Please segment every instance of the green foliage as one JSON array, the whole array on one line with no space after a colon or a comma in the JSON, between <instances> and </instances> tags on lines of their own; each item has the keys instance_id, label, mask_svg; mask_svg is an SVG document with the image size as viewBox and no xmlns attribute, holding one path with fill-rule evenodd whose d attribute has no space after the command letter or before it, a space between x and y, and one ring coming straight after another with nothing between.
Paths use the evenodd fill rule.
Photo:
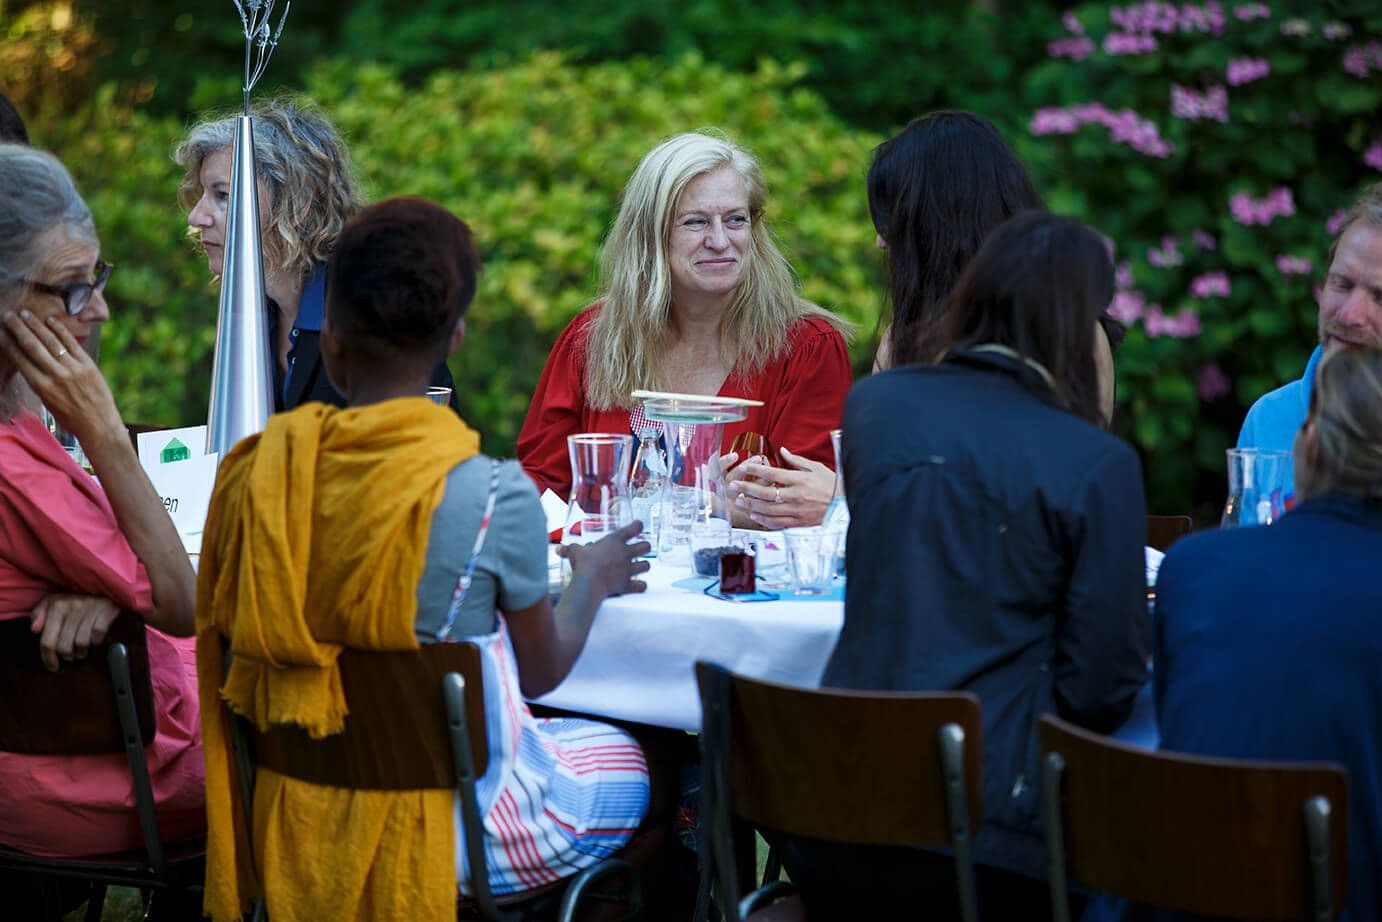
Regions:
<instances>
[{"instance_id":1,"label":"green foliage","mask_svg":"<svg viewBox=\"0 0 1382 922\"><path fill-rule=\"evenodd\" d=\"M1027 99L1039 108L1017 145L1053 206L1080 216L1113 237L1126 271L1117 308L1136 321L1118 357L1120 430L1143 449L1151 506L1166 511L1184 510L1192 498L1204 506L1222 499L1225 446L1231 445L1249 403L1267 390L1299 375L1316 340L1313 287L1324 276L1332 234L1326 222L1380 175L1364 163L1364 150L1382 140L1375 121L1382 95L1377 70L1359 77L1342 66L1349 49L1382 36L1382 17L1372 5L1284 21L1278 15L1244 21L1225 3L1221 33L1178 28L1168 34L1151 30L1157 49L1145 54L1109 54L1106 37L1125 32L1107 4L1086 4L1073 11L1090 42L1084 59L1053 58L1028 74ZM1077 108L1097 102L1126 128L1135 117L1148 121L1172 150L1164 158L1135 150ZM1218 116L1191 117L1185 105L1172 112L1176 86L1198 96L1224 91L1227 105ZM1230 205L1236 195L1283 203L1283 189L1292 203L1261 223L1245 223ZM1236 85L1228 79L1230 61L1265 60L1271 73ZM1222 272L1230 293L1205 294L1203 276ZM1310 261L1311 271L1287 274L1278 263L1281 256ZM1199 320L1199 333L1188 323L1167 333L1156 315ZM1057 30L1049 38L1079 41L1080 34Z\"/></svg>"},{"instance_id":2,"label":"green foliage","mask_svg":"<svg viewBox=\"0 0 1382 922\"><path fill-rule=\"evenodd\" d=\"M875 130L889 130L930 109L961 105L1007 123L1014 113L1010 104L1013 81L1042 49L1032 38L1056 19L1048 4L1007 4L1000 17L999 4L948 0L926 3L904 0L650 0L637 3L610 3L605 0L526 0L520 3L477 3L472 0L422 0L403 9L387 0L357 0L342 30L342 51L354 58L390 64L409 80L420 79L437 67L492 66L541 49L561 49L586 62L645 56L673 60L692 52L730 71L751 72L763 58L804 64L803 84L818 93L842 119Z\"/></svg>"},{"instance_id":3,"label":"green foliage","mask_svg":"<svg viewBox=\"0 0 1382 922\"><path fill-rule=\"evenodd\" d=\"M599 245L618 205L621 188L643 154L664 136L712 125L756 151L770 188L768 214L789 258L802 269L803 295L871 328L881 300L880 263L861 185L875 137L848 130L817 96L797 86L802 69L765 62L751 74L732 74L691 55L672 63L642 59L580 67L554 53L539 53L511 67L483 72L437 72L422 87L408 87L385 68L327 61L308 74L306 92L320 103L346 136L366 188L373 198L414 193L440 201L472 225L487 265L468 324L468 341L452 364L466 417L484 433L488 451L509 453L549 347L562 325L594 297ZM205 415L217 294L207 283L205 264L184 239L185 217L174 200L179 173L169 156L182 127L171 119L155 119L122 109L108 93L65 124L43 125L91 201L108 257L122 265L111 281L112 322L102 347L104 368L127 416L145 422L192 423ZM861 364L872 354L870 342L856 345Z\"/></svg>"}]
</instances>

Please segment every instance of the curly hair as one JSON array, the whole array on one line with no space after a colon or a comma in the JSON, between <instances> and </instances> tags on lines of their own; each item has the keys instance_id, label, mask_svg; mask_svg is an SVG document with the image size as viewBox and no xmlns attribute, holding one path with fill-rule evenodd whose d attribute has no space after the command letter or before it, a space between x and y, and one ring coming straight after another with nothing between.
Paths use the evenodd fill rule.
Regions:
<instances>
[{"instance_id":1,"label":"curly hair","mask_svg":"<svg viewBox=\"0 0 1382 922\"><path fill-rule=\"evenodd\" d=\"M264 243L266 267L303 280L314 267L326 262L345 223L363 207L362 196L355 181L345 143L333 125L310 104L297 98L282 97L253 106L256 174L269 193L270 213ZM197 123L176 149L173 159L186 170L178 191L179 202L190 212L201 193L200 171L206 158L235 144L236 116L215 116Z\"/></svg>"},{"instance_id":2,"label":"curly hair","mask_svg":"<svg viewBox=\"0 0 1382 922\"><path fill-rule=\"evenodd\" d=\"M645 155L625 187L622 203L602 250L599 298L603 304L588 339L586 397L591 406L604 409L629 405L631 390L658 386L672 306L672 284L668 248L677 201L694 179L728 167L742 180L748 198L751 242L743 278L722 323L723 341L735 376L751 376L787 349L789 328L799 319L819 316L848 336L851 326L834 314L799 297L792 268L778 248L765 215L766 187L758 163L748 151L719 136L693 131L670 138Z\"/></svg>"}]
</instances>

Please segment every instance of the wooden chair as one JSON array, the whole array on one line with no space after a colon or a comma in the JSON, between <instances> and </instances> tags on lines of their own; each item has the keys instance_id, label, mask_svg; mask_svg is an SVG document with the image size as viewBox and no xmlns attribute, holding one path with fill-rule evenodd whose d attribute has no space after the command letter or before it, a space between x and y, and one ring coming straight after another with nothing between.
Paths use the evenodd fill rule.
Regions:
<instances>
[{"instance_id":1,"label":"wooden chair","mask_svg":"<svg viewBox=\"0 0 1382 922\"><path fill-rule=\"evenodd\" d=\"M1150 751L1124 745L1046 715L1039 720L1039 735L1043 761L1043 804L1053 916L1056 922L1068 922L1066 873L1090 888L1153 907L1229 919L1330 921L1346 901L1348 780L1343 768L1330 764L1297 764L1219 759Z\"/></svg>"},{"instance_id":2,"label":"wooden chair","mask_svg":"<svg viewBox=\"0 0 1382 922\"><path fill-rule=\"evenodd\" d=\"M495 898L491 891L485 857L483 820L477 800L476 783L488 767L489 750L485 729L481 655L472 643L429 644L416 651L370 652L347 649L338 660L349 711L343 732L316 741L296 726L274 726L266 733L251 732L245 740L245 722L236 718L234 743L241 766L256 764L284 775L313 783L366 790L407 790L454 787L459 793L468 875L475 898L459 902L459 917L508 922L522 917L519 911L554 910L560 922L575 919L578 902L602 880L618 876L629 882L622 901L633 915L641 909L642 897L633 863L610 858L568 879L518 894ZM246 806L253 803L248 781L253 771L239 771ZM262 906L255 907L255 918L263 918ZM638 851L634 842L625 851Z\"/></svg>"},{"instance_id":3,"label":"wooden chair","mask_svg":"<svg viewBox=\"0 0 1382 922\"><path fill-rule=\"evenodd\" d=\"M1190 533L1193 529L1193 519L1187 515L1148 515L1146 518L1147 534L1146 544L1164 553L1177 541Z\"/></svg>"},{"instance_id":4,"label":"wooden chair","mask_svg":"<svg viewBox=\"0 0 1382 922\"><path fill-rule=\"evenodd\" d=\"M25 754L84 755L123 752L128 760L143 848L118 854L62 858L42 857L0 847L0 870L39 877L81 880L89 883L87 922L99 921L107 887L114 884L140 888L150 899L153 891L199 889L204 875L204 839L169 847L160 836L145 749L155 735L155 716L144 623L136 614L124 613L110 626L104 646L91 649L86 659L64 663L58 672L49 672L42 664L37 636L31 632L28 618L0 621L0 722L0 750ZM61 914L51 905L44 910L59 919Z\"/></svg>"},{"instance_id":5,"label":"wooden chair","mask_svg":"<svg viewBox=\"0 0 1382 922\"><path fill-rule=\"evenodd\" d=\"M857 845L898 846L948 846L954 851L960 911L967 922L978 919L970 836L980 823L982 723L979 702L971 693L868 693L827 689L803 689L736 676L719 666L701 661L696 667L703 705L702 746L703 823L709 823L710 855L702 858L703 874L715 874L720 906L730 922L751 918L804 919L804 908L788 883L775 881L740 899L739 873L734 852L733 822L736 817L778 833ZM768 905L780 897L791 897L784 903Z\"/></svg>"}]
</instances>

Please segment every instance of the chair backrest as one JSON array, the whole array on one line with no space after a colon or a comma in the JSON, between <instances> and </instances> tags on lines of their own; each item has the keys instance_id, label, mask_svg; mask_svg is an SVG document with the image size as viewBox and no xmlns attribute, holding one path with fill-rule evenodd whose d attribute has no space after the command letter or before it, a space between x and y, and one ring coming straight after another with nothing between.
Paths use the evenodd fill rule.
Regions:
<instances>
[{"instance_id":1,"label":"chair backrest","mask_svg":"<svg viewBox=\"0 0 1382 922\"><path fill-rule=\"evenodd\" d=\"M359 789L398 790L456 787L456 778L441 679L449 673L458 673L464 679L466 722L477 777L485 773L489 753L485 732L482 668L478 647L467 643L428 644L415 651L343 651L338 660L348 709L344 732L315 740L299 727L274 725L267 733L255 733L255 761L263 767L308 782Z\"/></svg>"},{"instance_id":2,"label":"chair backrest","mask_svg":"<svg viewBox=\"0 0 1382 922\"><path fill-rule=\"evenodd\" d=\"M1147 515L1146 519L1147 535L1146 541L1147 545L1163 552L1167 551L1176 541L1193 531L1193 519L1187 515Z\"/></svg>"},{"instance_id":3,"label":"chair backrest","mask_svg":"<svg viewBox=\"0 0 1382 922\"><path fill-rule=\"evenodd\" d=\"M0 750L17 753L77 755L126 751L105 651L113 644L123 644L127 652L134 704L142 745L152 743L156 726L144 622L137 614L123 612L109 627L104 645L91 649L85 659L63 662L58 672L49 672L40 659L39 636L31 632L29 618L0 620L0 709Z\"/></svg>"},{"instance_id":4,"label":"chair backrest","mask_svg":"<svg viewBox=\"0 0 1382 922\"><path fill-rule=\"evenodd\" d=\"M1127 746L1046 715L1039 722L1046 821L1053 899L1064 892L1064 873L1095 890L1165 909L1233 919L1287 920L1332 918L1347 899L1348 778L1342 767L1330 764L1299 764L1219 759L1149 751Z\"/></svg>"},{"instance_id":5,"label":"chair backrest","mask_svg":"<svg viewBox=\"0 0 1382 922\"><path fill-rule=\"evenodd\" d=\"M725 798L733 815L778 832L856 845L953 846L967 860L968 837L981 824L982 728L979 700L969 693L898 693L799 688L733 675L717 665L701 662L696 665L703 701L702 748L713 775L721 775L727 788L711 780L715 798ZM728 902L737 901L737 881L729 887ZM728 869L721 864L722 891Z\"/></svg>"}]
</instances>

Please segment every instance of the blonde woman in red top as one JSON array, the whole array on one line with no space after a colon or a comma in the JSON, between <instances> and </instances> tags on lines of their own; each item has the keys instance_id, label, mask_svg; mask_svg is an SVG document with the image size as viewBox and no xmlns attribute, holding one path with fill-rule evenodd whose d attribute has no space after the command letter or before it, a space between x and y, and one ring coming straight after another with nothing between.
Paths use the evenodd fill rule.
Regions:
<instances>
[{"instance_id":1,"label":"blonde woman in red top","mask_svg":"<svg viewBox=\"0 0 1382 922\"><path fill-rule=\"evenodd\" d=\"M799 297L791 268L774 243L764 211L766 188L757 162L748 152L723 138L690 132L663 142L644 157L625 188L622 205L603 248L599 299L572 320L551 350L518 440L518 458L539 487L565 496L571 483L565 436L581 432L639 433L644 421L629 393L639 388L762 400L743 422L725 425L725 448L739 432L759 431L773 446L833 467L829 432L838 426L851 374L844 336L850 329L843 319Z\"/></svg>"}]
</instances>

